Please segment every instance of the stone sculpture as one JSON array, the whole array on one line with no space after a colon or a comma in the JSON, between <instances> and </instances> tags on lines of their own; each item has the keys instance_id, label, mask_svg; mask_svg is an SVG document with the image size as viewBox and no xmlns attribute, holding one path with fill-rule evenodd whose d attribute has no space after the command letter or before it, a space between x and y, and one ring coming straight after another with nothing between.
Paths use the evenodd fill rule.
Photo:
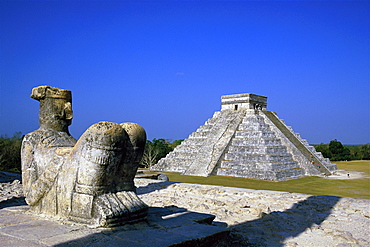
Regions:
<instances>
[{"instance_id":1,"label":"stone sculpture","mask_svg":"<svg viewBox=\"0 0 370 247\"><path fill-rule=\"evenodd\" d=\"M146 140L145 130L139 125L134 123L124 123L100 122L93 125L87 129L77 142L70 134L68 128L72 121L72 96L70 91L48 86L33 87L31 97L39 101L40 105L39 119L40 125L39 129L26 135L22 144L22 174L23 184L26 201L30 206L30 211L37 214L67 218L74 221L100 226L111 226L120 225L145 218L148 210L147 205L137 197L133 180L143 153Z\"/></svg>"}]
</instances>

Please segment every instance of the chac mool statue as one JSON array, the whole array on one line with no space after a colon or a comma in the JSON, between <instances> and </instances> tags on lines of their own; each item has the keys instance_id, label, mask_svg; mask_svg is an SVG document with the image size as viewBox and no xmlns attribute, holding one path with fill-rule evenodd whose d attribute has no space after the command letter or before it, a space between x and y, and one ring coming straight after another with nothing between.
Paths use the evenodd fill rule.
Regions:
<instances>
[{"instance_id":1,"label":"chac mool statue","mask_svg":"<svg viewBox=\"0 0 370 247\"><path fill-rule=\"evenodd\" d=\"M86 130L77 142L71 135L68 130L73 118L71 91L48 86L41 86L33 88L31 97L41 102L39 116L40 128L24 137L22 145L22 178L26 201L30 206L30 211L34 213L65 218L78 222L101 226L111 226L120 225L146 218L148 206L137 196L133 180L143 153L146 140L145 130L139 125L134 123L124 123L100 122L93 125Z\"/></svg>"}]
</instances>

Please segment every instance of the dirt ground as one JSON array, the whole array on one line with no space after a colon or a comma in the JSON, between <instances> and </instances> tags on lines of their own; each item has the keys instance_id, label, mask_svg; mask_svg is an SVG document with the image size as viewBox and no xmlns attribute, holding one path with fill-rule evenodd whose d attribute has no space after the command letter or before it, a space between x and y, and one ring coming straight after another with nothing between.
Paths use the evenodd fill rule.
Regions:
<instances>
[{"instance_id":1,"label":"dirt ground","mask_svg":"<svg viewBox=\"0 0 370 247\"><path fill-rule=\"evenodd\" d=\"M366 174L363 172L359 172L351 170L342 170L338 169L334 174L326 177L324 178L329 179L335 179L344 180L361 179L370 178L370 176Z\"/></svg>"}]
</instances>

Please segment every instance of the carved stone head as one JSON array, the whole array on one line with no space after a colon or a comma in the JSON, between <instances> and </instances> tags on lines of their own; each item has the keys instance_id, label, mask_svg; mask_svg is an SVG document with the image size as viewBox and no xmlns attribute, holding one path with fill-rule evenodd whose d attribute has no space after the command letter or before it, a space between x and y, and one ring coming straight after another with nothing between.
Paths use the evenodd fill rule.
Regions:
<instances>
[{"instance_id":1,"label":"carved stone head","mask_svg":"<svg viewBox=\"0 0 370 247\"><path fill-rule=\"evenodd\" d=\"M72 96L71 91L48 86L40 86L32 89L31 98L38 100L40 103L39 119L40 127L44 129L52 129L58 131L68 132L68 126L71 125L73 116L72 105Z\"/></svg>"}]
</instances>

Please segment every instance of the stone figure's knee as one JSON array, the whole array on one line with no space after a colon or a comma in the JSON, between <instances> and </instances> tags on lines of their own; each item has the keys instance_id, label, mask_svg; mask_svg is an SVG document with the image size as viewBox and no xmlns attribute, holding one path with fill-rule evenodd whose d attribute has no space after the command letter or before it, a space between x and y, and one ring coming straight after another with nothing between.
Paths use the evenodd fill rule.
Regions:
<instances>
[{"instance_id":1,"label":"stone figure's knee","mask_svg":"<svg viewBox=\"0 0 370 247\"><path fill-rule=\"evenodd\" d=\"M146 140L146 133L143 127L142 128L139 124L133 123L121 123L122 128L125 130L128 136L130 141L129 146L131 146L132 150L131 149L132 152L131 157L132 161L137 163L141 161L140 160L144 151Z\"/></svg>"},{"instance_id":2,"label":"stone figure's knee","mask_svg":"<svg viewBox=\"0 0 370 247\"><path fill-rule=\"evenodd\" d=\"M125 139L126 135L125 132L119 124L111 122L107 122L103 121L95 124L89 127L80 138L80 141L95 148L99 148L108 150L112 150L121 149L125 143ZM86 147L86 145L83 146Z\"/></svg>"},{"instance_id":3,"label":"stone figure's knee","mask_svg":"<svg viewBox=\"0 0 370 247\"><path fill-rule=\"evenodd\" d=\"M120 125L116 123L106 122L100 122L93 125L88 129L85 132L80 139L78 146L79 151L78 154L80 155L78 177L77 182L80 184L89 185L104 186L109 184L109 174L114 174L123 156L125 143L128 139L127 135Z\"/></svg>"},{"instance_id":4,"label":"stone figure's knee","mask_svg":"<svg viewBox=\"0 0 370 247\"><path fill-rule=\"evenodd\" d=\"M141 147L145 146L146 138L146 133L143 127L138 124L134 123L121 123L122 128L125 130L129 137L132 144L137 147Z\"/></svg>"}]
</instances>

